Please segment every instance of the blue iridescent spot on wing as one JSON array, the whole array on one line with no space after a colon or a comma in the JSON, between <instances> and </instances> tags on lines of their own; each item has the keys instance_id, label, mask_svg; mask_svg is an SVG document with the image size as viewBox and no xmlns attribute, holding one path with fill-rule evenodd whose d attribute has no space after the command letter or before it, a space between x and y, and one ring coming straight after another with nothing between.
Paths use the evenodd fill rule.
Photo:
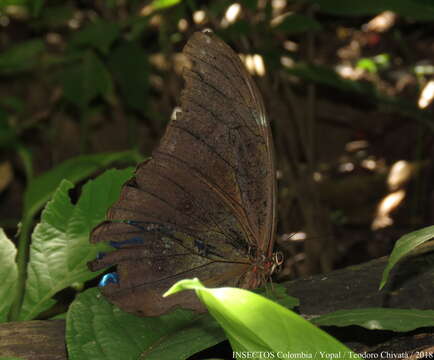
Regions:
<instances>
[{"instance_id":1,"label":"blue iridescent spot on wing","mask_svg":"<svg viewBox=\"0 0 434 360\"><path fill-rule=\"evenodd\" d=\"M100 281L98 285L100 287L104 287L106 286L110 283L116 284L119 283L119 275L115 272L111 273L109 273L104 275Z\"/></svg>"},{"instance_id":2,"label":"blue iridescent spot on wing","mask_svg":"<svg viewBox=\"0 0 434 360\"><path fill-rule=\"evenodd\" d=\"M106 253L104 252L98 252L96 258L98 260L102 260L106 255Z\"/></svg>"},{"instance_id":3,"label":"blue iridescent spot on wing","mask_svg":"<svg viewBox=\"0 0 434 360\"><path fill-rule=\"evenodd\" d=\"M112 241L109 242L109 245L117 249L119 249L123 247L125 245L140 245L144 243L144 239L139 237L135 237L133 238L118 242Z\"/></svg>"}]
</instances>

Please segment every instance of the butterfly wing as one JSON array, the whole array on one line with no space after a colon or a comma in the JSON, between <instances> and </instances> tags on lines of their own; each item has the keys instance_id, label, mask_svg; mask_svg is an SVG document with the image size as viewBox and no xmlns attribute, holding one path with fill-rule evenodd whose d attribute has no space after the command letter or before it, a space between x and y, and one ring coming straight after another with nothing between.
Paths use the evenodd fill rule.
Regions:
<instances>
[{"instance_id":1,"label":"butterfly wing","mask_svg":"<svg viewBox=\"0 0 434 360\"><path fill-rule=\"evenodd\" d=\"M186 85L181 98L181 110L169 124L165 134L150 160L139 166L133 179L123 186L120 198L108 212L108 220L93 230L91 242L108 242L119 249L91 263L90 268L95 270L116 264L120 281L103 287L103 292L111 301L127 311L148 316L161 315L176 305L201 311L202 307L193 294L181 293L164 299L160 296L176 281L184 278L199 277L206 285L253 286L242 281L251 268L251 251L271 256L275 223L275 185L271 135L261 97L255 85L236 54L222 41L211 33L194 33L183 50L192 65L183 72Z\"/></svg>"}]
</instances>

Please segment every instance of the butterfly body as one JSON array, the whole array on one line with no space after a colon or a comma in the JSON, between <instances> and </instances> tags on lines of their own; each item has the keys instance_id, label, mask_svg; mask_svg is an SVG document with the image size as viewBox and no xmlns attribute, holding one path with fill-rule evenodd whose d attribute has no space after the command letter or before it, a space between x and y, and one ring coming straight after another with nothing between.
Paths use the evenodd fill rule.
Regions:
<instances>
[{"instance_id":1,"label":"butterfly body","mask_svg":"<svg viewBox=\"0 0 434 360\"><path fill-rule=\"evenodd\" d=\"M171 121L159 145L150 159L138 166L134 178L124 185L118 202L109 210L106 221L93 230L91 242L108 242L118 250L90 263L90 269L95 270L116 264L119 275L119 283L110 282L101 289L111 301L127 311L146 316L158 316L177 306L200 311L204 309L193 294L181 293L164 299L160 296L176 281L186 278L197 277L209 286L237 286L253 288L263 284L269 277L273 269L273 248L275 225L275 177L271 133L260 94L237 55L221 40L211 33L194 33L183 50L190 62L190 67L184 71L186 86L181 98L181 109Z\"/></svg>"}]
</instances>

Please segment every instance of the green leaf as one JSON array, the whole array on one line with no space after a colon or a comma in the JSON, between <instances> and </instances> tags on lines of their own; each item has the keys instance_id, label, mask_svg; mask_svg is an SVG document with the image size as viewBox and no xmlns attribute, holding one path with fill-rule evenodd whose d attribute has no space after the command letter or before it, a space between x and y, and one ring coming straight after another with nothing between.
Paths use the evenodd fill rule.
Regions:
<instances>
[{"instance_id":1,"label":"green leaf","mask_svg":"<svg viewBox=\"0 0 434 360\"><path fill-rule=\"evenodd\" d=\"M67 316L66 337L69 360L76 360L87 359L98 360L139 359L153 360L166 359L186 359L193 354L224 340L224 335L217 323L208 315L199 315L190 311L182 310L177 310L161 317L153 317L141 318L124 312L107 302L98 289L92 288L80 294L70 307Z\"/></svg>"},{"instance_id":2,"label":"green leaf","mask_svg":"<svg viewBox=\"0 0 434 360\"><path fill-rule=\"evenodd\" d=\"M127 151L128 152L105 153L79 156L65 161L54 168L33 179L28 185L24 197L24 212L31 218L49 199L58 186L62 179L66 179L74 183L87 177L96 171L109 165L115 162L136 162L137 156L135 152Z\"/></svg>"},{"instance_id":3,"label":"green leaf","mask_svg":"<svg viewBox=\"0 0 434 360\"><path fill-rule=\"evenodd\" d=\"M376 73L381 69L385 69L389 67L390 65L390 56L387 54L379 54L371 58L362 58L357 62L356 66L357 68L367 70L367 71L372 73Z\"/></svg>"},{"instance_id":4,"label":"green leaf","mask_svg":"<svg viewBox=\"0 0 434 360\"><path fill-rule=\"evenodd\" d=\"M258 6L258 0L244 0L243 2L243 6L250 10L255 11L257 10Z\"/></svg>"},{"instance_id":5,"label":"green leaf","mask_svg":"<svg viewBox=\"0 0 434 360\"><path fill-rule=\"evenodd\" d=\"M195 290L196 294L207 307L210 313L222 326L231 344L234 351L267 351L274 352L277 356L277 352L304 352L314 355L340 352L342 359L359 358L345 346L298 315L280 305L252 292L242 289L225 287L212 289L204 287L198 279L180 281L171 287L164 296L172 294L182 290Z\"/></svg>"},{"instance_id":6,"label":"green leaf","mask_svg":"<svg viewBox=\"0 0 434 360\"><path fill-rule=\"evenodd\" d=\"M434 310L402 309L380 308L367 308L365 309L341 310L312 319L313 323L319 326L339 326L341 327L355 325L363 327L370 330L388 330L398 332L408 332L423 327L434 327Z\"/></svg>"},{"instance_id":7,"label":"green leaf","mask_svg":"<svg viewBox=\"0 0 434 360\"><path fill-rule=\"evenodd\" d=\"M143 112L146 110L146 98L148 90L148 84L149 68L147 55L141 47L134 42L126 42L114 49L109 58L109 66L119 86L127 105L136 110Z\"/></svg>"},{"instance_id":8,"label":"green leaf","mask_svg":"<svg viewBox=\"0 0 434 360\"><path fill-rule=\"evenodd\" d=\"M74 9L70 4L62 5L55 5L51 4L51 5L44 8L39 18L34 21L34 26L44 29L50 29L51 31L55 28L66 26L68 21L74 16Z\"/></svg>"},{"instance_id":9,"label":"green leaf","mask_svg":"<svg viewBox=\"0 0 434 360\"><path fill-rule=\"evenodd\" d=\"M18 113L22 112L25 108L25 104L24 104L23 100L18 97L14 96L3 96L0 100L1 106L3 106L10 109L14 112Z\"/></svg>"},{"instance_id":10,"label":"green leaf","mask_svg":"<svg viewBox=\"0 0 434 360\"><path fill-rule=\"evenodd\" d=\"M403 16L424 21L434 19L434 3L421 0L384 0L380 1L376 0L354 0L350 1L346 0L306 0L320 5L320 11L338 15L376 15L384 11L389 10L397 13Z\"/></svg>"},{"instance_id":11,"label":"green leaf","mask_svg":"<svg viewBox=\"0 0 434 360\"><path fill-rule=\"evenodd\" d=\"M294 297L288 296L286 287L280 284L273 284L272 289L264 288L256 289L252 291L269 299L273 301L278 303L288 309L294 308L300 305L300 303L298 299Z\"/></svg>"},{"instance_id":12,"label":"green leaf","mask_svg":"<svg viewBox=\"0 0 434 360\"><path fill-rule=\"evenodd\" d=\"M434 225L433 225L407 234L401 237L396 243L389 258L388 263L383 273L382 279L379 288L382 289L385 285L388 279L391 270L399 260L410 254L414 249L431 239L434 238Z\"/></svg>"},{"instance_id":13,"label":"green leaf","mask_svg":"<svg viewBox=\"0 0 434 360\"><path fill-rule=\"evenodd\" d=\"M359 69L365 70L371 73L377 73L378 69L376 64L372 59L366 58L362 58L357 62L356 67Z\"/></svg>"},{"instance_id":14,"label":"green leaf","mask_svg":"<svg viewBox=\"0 0 434 360\"><path fill-rule=\"evenodd\" d=\"M294 14L287 16L274 28L277 30L282 31L288 34L299 33L311 30L311 31L315 31L323 29L322 28L321 24L313 19L309 17L301 15Z\"/></svg>"},{"instance_id":15,"label":"green leaf","mask_svg":"<svg viewBox=\"0 0 434 360\"><path fill-rule=\"evenodd\" d=\"M92 51L87 51L84 56L81 62L73 64L70 67L63 70L60 79L63 86L64 97L71 102L81 108L86 107L90 101L100 95L103 96L111 92L113 87L110 74L103 63L99 59Z\"/></svg>"},{"instance_id":16,"label":"green leaf","mask_svg":"<svg viewBox=\"0 0 434 360\"><path fill-rule=\"evenodd\" d=\"M32 69L37 63L39 56L45 48L43 40L36 39L20 43L12 47L7 50L2 52L0 56L0 74L13 74L24 71Z\"/></svg>"},{"instance_id":17,"label":"green leaf","mask_svg":"<svg viewBox=\"0 0 434 360\"><path fill-rule=\"evenodd\" d=\"M19 142L19 140L15 130L10 124L9 124L7 112L3 114L5 115L0 118L0 147L16 147Z\"/></svg>"},{"instance_id":18,"label":"green leaf","mask_svg":"<svg viewBox=\"0 0 434 360\"><path fill-rule=\"evenodd\" d=\"M61 313L54 316L49 319L50 320L66 320L67 313L65 312L66 313Z\"/></svg>"},{"instance_id":19,"label":"green leaf","mask_svg":"<svg viewBox=\"0 0 434 360\"><path fill-rule=\"evenodd\" d=\"M89 181L83 186L82 193L76 205L71 204L68 192L74 186L69 180L63 180L53 197L42 212L41 221L36 227L32 235L32 242L30 250L30 261L28 265L28 275L23 305L19 316L19 320L30 320L34 318L40 313L48 309L55 303L52 297L58 292L76 282L83 282L95 277L96 273L90 272L86 266L87 262L95 258L99 248L91 244L88 239L91 230L99 223L104 220L106 211L118 197L122 184L133 175L133 168L123 170L109 170L94 180Z\"/></svg>"},{"instance_id":20,"label":"green leaf","mask_svg":"<svg viewBox=\"0 0 434 360\"><path fill-rule=\"evenodd\" d=\"M17 251L12 241L8 239L3 229L1 227L0 230L0 279L2 279L0 286L0 323L6 321L15 293L18 275L17 266L15 260Z\"/></svg>"},{"instance_id":21,"label":"green leaf","mask_svg":"<svg viewBox=\"0 0 434 360\"><path fill-rule=\"evenodd\" d=\"M151 5L152 6L154 10L158 10L162 9L176 5L182 1L183 0L154 0Z\"/></svg>"},{"instance_id":22,"label":"green leaf","mask_svg":"<svg viewBox=\"0 0 434 360\"><path fill-rule=\"evenodd\" d=\"M30 6L31 14L35 17L39 16L40 13L44 5L45 1L46 0L33 0L29 2Z\"/></svg>"},{"instance_id":23,"label":"green leaf","mask_svg":"<svg viewBox=\"0 0 434 360\"><path fill-rule=\"evenodd\" d=\"M110 48L113 43L118 37L120 33L120 26L114 22L110 22L103 20L98 20L97 22L90 24L83 29L76 33L71 40L71 45L78 47L92 47L99 50L104 54L107 54Z\"/></svg>"}]
</instances>

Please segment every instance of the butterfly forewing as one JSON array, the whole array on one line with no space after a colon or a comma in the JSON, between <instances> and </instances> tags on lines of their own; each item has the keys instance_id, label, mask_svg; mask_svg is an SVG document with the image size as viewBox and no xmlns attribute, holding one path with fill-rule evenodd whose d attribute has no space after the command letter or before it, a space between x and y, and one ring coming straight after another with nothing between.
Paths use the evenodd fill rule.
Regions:
<instances>
[{"instance_id":1,"label":"butterfly forewing","mask_svg":"<svg viewBox=\"0 0 434 360\"><path fill-rule=\"evenodd\" d=\"M261 98L257 89L238 57L225 43L209 32L194 33L183 50L190 62L190 67L183 72L186 85L181 98L181 110L170 123L152 158L138 167L134 178L124 185L120 198L109 211L106 221L92 232L92 242L107 241L119 249L91 263L90 268L95 270L116 264L120 282L104 286L103 292L110 300L129 312L151 316L163 314L176 305L197 310L203 309L193 295L182 293L175 297L161 298L161 294L176 281L185 278L198 277L208 285L253 286L258 284L244 282L253 266L255 256L270 257L273 243L275 216L275 185L271 135Z\"/></svg>"}]
</instances>

